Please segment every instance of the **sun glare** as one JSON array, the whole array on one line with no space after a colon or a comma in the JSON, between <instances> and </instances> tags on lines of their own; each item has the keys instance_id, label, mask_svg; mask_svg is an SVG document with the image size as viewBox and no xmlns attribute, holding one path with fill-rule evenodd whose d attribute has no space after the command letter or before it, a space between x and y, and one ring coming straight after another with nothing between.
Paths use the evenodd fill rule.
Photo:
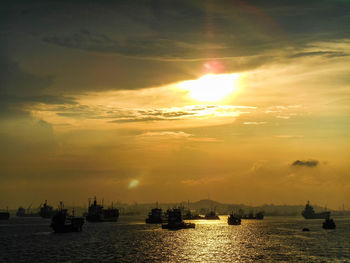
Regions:
<instances>
[{"instance_id":1,"label":"sun glare","mask_svg":"<svg viewBox=\"0 0 350 263\"><path fill-rule=\"evenodd\" d=\"M236 90L238 85L239 74L222 74L218 75L210 74L201 77L196 80L192 80L181 82L179 85L180 88L189 91L189 96L193 99L199 101L203 101L212 102L219 101L225 98Z\"/></svg>"}]
</instances>

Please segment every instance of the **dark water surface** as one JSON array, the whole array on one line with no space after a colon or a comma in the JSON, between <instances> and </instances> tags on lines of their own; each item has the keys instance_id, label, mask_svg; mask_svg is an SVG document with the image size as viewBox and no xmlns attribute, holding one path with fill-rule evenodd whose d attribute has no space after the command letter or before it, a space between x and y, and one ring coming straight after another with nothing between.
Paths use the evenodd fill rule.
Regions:
<instances>
[{"instance_id":1,"label":"dark water surface","mask_svg":"<svg viewBox=\"0 0 350 263\"><path fill-rule=\"evenodd\" d=\"M322 220L306 220L299 218L268 217L261 221L249 220L242 220L242 226L227 226L227 217L221 216L221 221L194 221L197 228L174 231L162 230L160 225L145 225L143 217L125 217L121 216L118 223L86 223L82 233L54 234L49 227L50 220L35 218L18 218L14 217L7 221L0 221L0 262L165 262L350 262L350 218L334 218L337 225L337 230L322 230ZM308 227L311 232L301 232L303 227Z\"/></svg>"}]
</instances>

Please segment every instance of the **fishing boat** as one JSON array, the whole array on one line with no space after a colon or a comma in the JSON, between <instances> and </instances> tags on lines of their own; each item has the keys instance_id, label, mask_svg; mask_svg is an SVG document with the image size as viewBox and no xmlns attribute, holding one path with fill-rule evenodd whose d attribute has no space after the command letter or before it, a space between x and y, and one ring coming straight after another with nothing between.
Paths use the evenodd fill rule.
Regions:
<instances>
[{"instance_id":1,"label":"fishing boat","mask_svg":"<svg viewBox=\"0 0 350 263\"><path fill-rule=\"evenodd\" d=\"M183 229L191 228L195 228L195 224L193 223L187 223L183 221L181 213L181 210L177 208L175 208L167 211L168 219L168 223L162 225L162 229L176 230Z\"/></svg>"},{"instance_id":2,"label":"fishing boat","mask_svg":"<svg viewBox=\"0 0 350 263\"><path fill-rule=\"evenodd\" d=\"M64 209L64 207L63 202L60 202L60 206L55 214L52 218L51 226L53 229L55 233L79 232L82 231L82 227L84 223L84 218L82 217L75 217L74 214L74 210L72 216L68 216L67 209Z\"/></svg>"},{"instance_id":3,"label":"fishing boat","mask_svg":"<svg viewBox=\"0 0 350 263\"><path fill-rule=\"evenodd\" d=\"M240 225L241 223L241 218L237 216L232 213L231 213L228 218L228 225Z\"/></svg>"},{"instance_id":4,"label":"fishing boat","mask_svg":"<svg viewBox=\"0 0 350 263\"><path fill-rule=\"evenodd\" d=\"M89 198L89 206L88 211L86 215L86 220L90 222L114 222L118 220L119 216L119 211L118 209L113 207L113 203L110 208L105 209L103 205L104 204L98 204L96 197L95 197L93 202L92 205Z\"/></svg>"},{"instance_id":5,"label":"fishing boat","mask_svg":"<svg viewBox=\"0 0 350 263\"><path fill-rule=\"evenodd\" d=\"M306 219L325 219L330 217L330 212L328 211L317 213L316 214L313 208L308 201L306 205L304 210L302 212L302 216Z\"/></svg>"}]
</instances>

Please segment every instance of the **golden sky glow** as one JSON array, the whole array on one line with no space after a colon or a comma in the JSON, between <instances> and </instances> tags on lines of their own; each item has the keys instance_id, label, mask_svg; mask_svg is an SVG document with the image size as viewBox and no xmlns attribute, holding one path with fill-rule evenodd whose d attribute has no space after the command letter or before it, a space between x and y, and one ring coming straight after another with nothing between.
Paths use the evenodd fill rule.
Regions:
<instances>
[{"instance_id":1,"label":"golden sky glow","mask_svg":"<svg viewBox=\"0 0 350 263\"><path fill-rule=\"evenodd\" d=\"M192 99L203 102L217 102L225 98L233 93L238 87L238 82L239 74L221 74L219 75L210 74L202 76L196 80L190 80L179 83L179 88L189 91L189 95Z\"/></svg>"},{"instance_id":2,"label":"golden sky glow","mask_svg":"<svg viewBox=\"0 0 350 263\"><path fill-rule=\"evenodd\" d=\"M1 7L4 14L0 31L2 38L0 53L1 82L0 91L0 207L23 205L24 199L39 203L43 200L61 200L63 192L67 199L83 203L88 196L102 196L107 200L118 200L124 202L141 202L197 200L208 197L226 203L261 204L265 203L302 204L309 200L313 203L337 208L343 204L350 208L350 169L348 157L350 153L350 61L349 15L340 6L350 7L348 2L333 0L342 4L332 5L330 0L311 4L292 1L288 4L267 1L251 5L239 0L236 7L224 1L210 1L210 6L194 1L180 1L174 6L165 1L163 6L136 5L132 3L93 3L88 6L78 3L60 6L49 3L41 9L28 3L17 5L5 4ZM308 165L310 160L315 161L315 166Z\"/></svg>"}]
</instances>

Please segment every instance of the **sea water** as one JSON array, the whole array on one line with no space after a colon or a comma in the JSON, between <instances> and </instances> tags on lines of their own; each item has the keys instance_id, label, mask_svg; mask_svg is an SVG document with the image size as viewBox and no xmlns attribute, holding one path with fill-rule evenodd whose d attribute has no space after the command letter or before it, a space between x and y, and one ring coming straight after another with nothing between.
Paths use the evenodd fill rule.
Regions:
<instances>
[{"instance_id":1,"label":"sea water","mask_svg":"<svg viewBox=\"0 0 350 263\"><path fill-rule=\"evenodd\" d=\"M13 217L5 221L0 221L0 262L147 262L350 262L350 218L335 218L336 230L322 230L322 220L308 220L298 217L267 217L263 220L242 220L242 224L237 226L231 226L227 224L227 216L221 216L220 220L206 221L202 220L192 221L197 224L195 229L185 229L176 231L162 230L160 225L153 225L145 224L143 217L120 216L119 222L97 223L85 223L82 232L76 233L54 234L49 226L50 220L38 218L19 218ZM309 228L310 232L303 232L302 228Z\"/></svg>"}]
</instances>

